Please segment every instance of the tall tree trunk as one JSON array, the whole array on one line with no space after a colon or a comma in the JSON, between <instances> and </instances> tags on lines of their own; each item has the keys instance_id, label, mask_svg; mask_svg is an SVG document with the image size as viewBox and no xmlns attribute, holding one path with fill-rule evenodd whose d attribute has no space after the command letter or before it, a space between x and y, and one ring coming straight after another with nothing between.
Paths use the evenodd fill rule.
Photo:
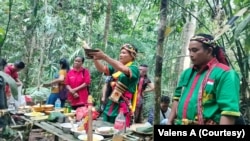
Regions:
<instances>
[{"instance_id":1,"label":"tall tree trunk","mask_svg":"<svg viewBox=\"0 0 250 141\"><path fill-rule=\"evenodd\" d=\"M26 67L24 69L24 73L25 77L24 75L25 79L24 84L25 87L22 88L24 88L24 92L22 93L26 94L26 89L28 85L29 87L30 83L29 69L30 67L32 62L32 58L34 50L33 46L34 48L36 44L35 41L36 43L36 39L34 35L33 37L31 33L30 35L27 36L32 36L31 39L29 38L26 39L26 59L25 57Z\"/></svg>"},{"instance_id":2,"label":"tall tree trunk","mask_svg":"<svg viewBox=\"0 0 250 141\"><path fill-rule=\"evenodd\" d=\"M112 0L108 0L108 4L106 12L105 25L104 29L104 33L103 42L105 50L106 52L107 46L108 37L110 22L111 14Z\"/></svg>"},{"instance_id":3,"label":"tall tree trunk","mask_svg":"<svg viewBox=\"0 0 250 141\"><path fill-rule=\"evenodd\" d=\"M25 59L26 65L26 67L24 69L25 79L24 84L24 88L23 86L24 92L22 93L26 94L26 90L29 85L30 87L31 82L32 82L29 71L31 67L32 62L31 58L32 60L34 52L37 43L36 36L36 32L34 31L36 28L36 19L39 2L37 1L33 1L32 5L33 11L31 12L33 12L31 16L31 21L32 23L30 27L25 27L28 28L27 31L24 31L24 34L27 34L27 38L25 40L26 50L26 54L27 58Z\"/></svg>"},{"instance_id":4,"label":"tall tree trunk","mask_svg":"<svg viewBox=\"0 0 250 141\"><path fill-rule=\"evenodd\" d=\"M157 45L156 60L155 65L156 63L155 72L155 108L154 113L155 117L154 120L154 124L159 124L160 122L160 110L157 109L160 109L160 104L159 106L161 95L161 81L163 57L163 45L165 37L166 23L167 22L166 19L167 14L168 0L161 0L160 15L160 22L158 34Z\"/></svg>"},{"instance_id":5,"label":"tall tree trunk","mask_svg":"<svg viewBox=\"0 0 250 141\"><path fill-rule=\"evenodd\" d=\"M197 16L197 7L196 4L192 12L191 11L192 15L188 15L186 18L186 22L183 29L182 37L181 41L183 41L182 44L182 49L181 54L185 56L186 57L180 58L180 64L178 65L179 67L179 74L184 70L190 67L191 61L190 63L190 58L188 56L188 47L191 39L195 32L196 26L196 19L192 16ZM189 5L191 2L191 0L186 0L185 3L185 5ZM193 0L193 2L197 2L197 0Z\"/></svg>"},{"instance_id":6,"label":"tall tree trunk","mask_svg":"<svg viewBox=\"0 0 250 141\"><path fill-rule=\"evenodd\" d=\"M46 31L44 30L43 36L42 39L42 44L39 49L40 49L40 57L39 61L40 59L39 64L40 62L39 66L39 70L38 74L37 83L38 88L39 88L41 80L41 76L43 69L43 64L44 60L43 62L44 58L44 50L46 46ZM47 16L47 0L45 0L45 16ZM44 28L45 29L45 25Z\"/></svg>"},{"instance_id":7,"label":"tall tree trunk","mask_svg":"<svg viewBox=\"0 0 250 141\"><path fill-rule=\"evenodd\" d=\"M89 44L91 42L92 34L92 26L93 20L92 20L93 6L93 1L95 0L91 0L89 8L90 9L89 12L89 16L88 14L89 20L89 33L88 37L89 35L88 42Z\"/></svg>"}]
</instances>

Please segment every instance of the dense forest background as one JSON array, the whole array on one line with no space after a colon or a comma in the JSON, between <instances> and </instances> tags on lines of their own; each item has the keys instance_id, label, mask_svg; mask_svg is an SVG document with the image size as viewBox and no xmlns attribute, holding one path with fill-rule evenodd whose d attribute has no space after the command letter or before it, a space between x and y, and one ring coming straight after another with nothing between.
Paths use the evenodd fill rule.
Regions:
<instances>
[{"instance_id":1,"label":"dense forest background","mask_svg":"<svg viewBox=\"0 0 250 141\"><path fill-rule=\"evenodd\" d=\"M102 50L112 57L116 58L120 48L123 43L132 43L138 48L139 52L137 59L138 64L145 64L149 65L149 70L148 74L152 81L156 82L156 92L145 95L145 110L144 115L146 116L150 105L154 103L153 98L162 94L172 96L175 87L181 71L190 65L188 54L186 50L190 37L197 33L206 33L214 35L218 38L218 42L226 51L232 67L238 72L241 78L241 99L243 112L250 117L249 101L250 87L249 83L250 39L250 16L249 12L250 0L161 0L63 0L0 0L0 56L8 61L8 63L12 63L18 60L23 60L27 66L20 74L20 78L24 83L23 90L23 94L29 94L36 100L44 100L50 92L48 89L40 87L41 84L52 80L53 76L58 70L58 62L60 58L65 57L73 64L73 60L76 55L85 55L82 49L82 41L86 41L90 44L92 48L98 48ZM95 68L92 61L87 59L83 65L90 70L92 78L91 91L98 105L104 78L103 74L99 73ZM160 8L162 2L166 2L166 13L165 18ZM158 65L156 56L162 56L162 62ZM164 35L159 33L160 29L164 31ZM164 38L162 45L158 40ZM156 76L161 79L155 79Z\"/></svg>"}]
</instances>

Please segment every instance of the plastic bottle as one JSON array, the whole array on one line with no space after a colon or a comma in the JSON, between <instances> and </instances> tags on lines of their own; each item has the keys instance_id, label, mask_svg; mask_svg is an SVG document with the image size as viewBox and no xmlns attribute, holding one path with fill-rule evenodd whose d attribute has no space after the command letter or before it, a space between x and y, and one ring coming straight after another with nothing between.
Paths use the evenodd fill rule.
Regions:
<instances>
[{"instance_id":1,"label":"plastic bottle","mask_svg":"<svg viewBox=\"0 0 250 141\"><path fill-rule=\"evenodd\" d=\"M61 101L58 97L55 103L55 110L60 110L61 108Z\"/></svg>"},{"instance_id":2,"label":"plastic bottle","mask_svg":"<svg viewBox=\"0 0 250 141\"><path fill-rule=\"evenodd\" d=\"M114 128L118 130L118 133L124 133L125 132L126 124L126 120L124 115L122 111L121 110L115 120L114 127Z\"/></svg>"}]
</instances>

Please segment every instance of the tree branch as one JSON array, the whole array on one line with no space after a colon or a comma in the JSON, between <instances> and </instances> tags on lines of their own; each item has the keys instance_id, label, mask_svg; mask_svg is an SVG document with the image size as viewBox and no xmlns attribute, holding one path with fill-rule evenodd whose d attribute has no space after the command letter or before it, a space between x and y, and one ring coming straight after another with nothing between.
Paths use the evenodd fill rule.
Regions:
<instances>
[{"instance_id":1,"label":"tree branch","mask_svg":"<svg viewBox=\"0 0 250 141\"><path fill-rule=\"evenodd\" d=\"M207 29L211 34L211 32L208 27L206 27L204 23L200 21L197 17L192 14L192 12L191 12L184 7L179 4L176 2L172 0L168 0L170 1L182 8L182 9L188 13L197 20L200 24L204 26L206 30Z\"/></svg>"},{"instance_id":2,"label":"tree branch","mask_svg":"<svg viewBox=\"0 0 250 141\"><path fill-rule=\"evenodd\" d=\"M147 1L148 3L148 0L145 0L142 8L141 8L136 20L134 25L132 29L131 35L133 35L133 33L138 21L142 11L146 4Z\"/></svg>"},{"instance_id":3,"label":"tree branch","mask_svg":"<svg viewBox=\"0 0 250 141\"><path fill-rule=\"evenodd\" d=\"M9 1L9 17L6 29L6 35L5 33L4 38L1 44L0 45L0 57L1 55L1 49L4 43L4 42L6 39L9 28L11 18L11 14L12 2L14 1L10 0Z\"/></svg>"}]
</instances>

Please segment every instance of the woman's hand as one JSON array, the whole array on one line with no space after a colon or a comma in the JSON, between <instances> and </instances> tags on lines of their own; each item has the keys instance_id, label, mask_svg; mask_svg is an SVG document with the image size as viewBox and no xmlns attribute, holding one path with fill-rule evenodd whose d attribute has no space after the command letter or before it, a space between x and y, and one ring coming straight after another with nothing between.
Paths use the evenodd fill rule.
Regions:
<instances>
[{"instance_id":1,"label":"woman's hand","mask_svg":"<svg viewBox=\"0 0 250 141\"><path fill-rule=\"evenodd\" d=\"M73 94L77 92L73 89L69 89L69 91L72 95Z\"/></svg>"},{"instance_id":2,"label":"woman's hand","mask_svg":"<svg viewBox=\"0 0 250 141\"><path fill-rule=\"evenodd\" d=\"M98 52L89 52L88 54L89 56L93 56L93 59L96 60L104 60L107 56L103 51L99 50Z\"/></svg>"},{"instance_id":3,"label":"woman's hand","mask_svg":"<svg viewBox=\"0 0 250 141\"><path fill-rule=\"evenodd\" d=\"M79 97L78 92L77 94L76 92L72 94L74 98L78 98Z\"/></svg>"},{"instance_id":4,"label":"woman's hand","mask_svg":"<svg viewBox=\"0 0 250 141\"><path fill-rule=\"evenodd\" d=\"M52 85L50 83L49 83L42 84L42 87L50 87Z\"/></svg>"},{"instance_id":5,"label":"woman's hand","mask_svg":"<svg viewBox=\"0 0 250 141\"><path fill-rule=\"evenodd\" d=\"M166 125L173 125L172 122L168 121L167 120Z\"/></svg>"}]
</instances>

